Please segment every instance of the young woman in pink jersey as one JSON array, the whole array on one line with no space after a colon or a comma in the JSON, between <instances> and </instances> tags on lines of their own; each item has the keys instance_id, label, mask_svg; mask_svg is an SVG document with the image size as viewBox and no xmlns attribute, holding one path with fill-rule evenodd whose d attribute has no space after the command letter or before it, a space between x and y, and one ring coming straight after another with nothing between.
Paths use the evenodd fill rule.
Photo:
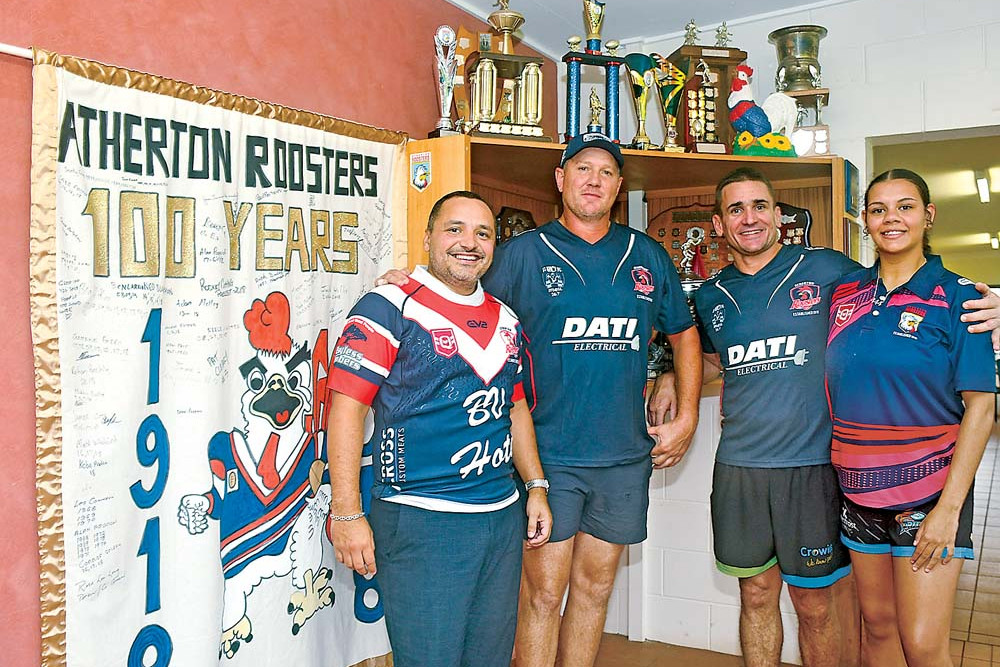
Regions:
<instances>
[{"instance_id":1,"label":"young woman in pink jersey","mask_svg":"<svg viewBox=\"0 0 1000 667\"><path fill-rule=\"evenodd\" d=\"M928 235L937 214L925 181L911 170L895 169L877 176L868 187L863 214L865 229L879 251L876 266L845 276L832 297L827 359L827 381L834 426L832 458L845 495L842 517L842 540L851 551L865 631L863 651L865 665L950 665L949 640L953 603L963 558L972 558L972 483L993 424L993 356L988 334L971 334L960 320L963 301L976 295L972 282L944 269L938 256L929 254Z\"/></svg>"}]
</instances>

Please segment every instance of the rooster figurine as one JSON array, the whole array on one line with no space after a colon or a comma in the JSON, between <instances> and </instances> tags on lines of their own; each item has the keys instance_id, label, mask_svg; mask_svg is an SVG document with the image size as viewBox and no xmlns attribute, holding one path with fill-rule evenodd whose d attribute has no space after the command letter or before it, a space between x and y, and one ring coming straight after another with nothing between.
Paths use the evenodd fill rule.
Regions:
<instances>
[{"instance_id":1,"label":"rooster figurine","mask_svg":"<svg viewBox=\"0 0 1000 667\"><path fill-rule=\"evenodd\" d=\"M796 101L784 93L773 93L759 107L754 101L750 83L754 72L752 68L746 65L741 65L736 68L736 75L733 79L728 102L730 123L737 135L733 147L734 154L757 155L795 155L789 137L794 128L798 113Z\"/></svg>"}]
</instances>

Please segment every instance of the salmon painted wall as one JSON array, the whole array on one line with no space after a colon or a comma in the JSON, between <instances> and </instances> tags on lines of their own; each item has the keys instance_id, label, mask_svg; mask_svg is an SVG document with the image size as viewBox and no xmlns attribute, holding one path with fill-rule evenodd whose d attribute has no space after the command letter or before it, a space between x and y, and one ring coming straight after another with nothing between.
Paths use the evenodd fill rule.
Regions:
<instances>
[{"instance_id":1,"label":"salmon painted wall","mask_svg":"<svg viewBox=\"0 0 1000 667\"><path fill-rule=\"evenodd\" d=\"M486 31L486 24L442 0L409 3L398 0L335 1L289 0L279 3L191 0L85 0L77 3L62 0L0 1L0 42L22 47L35 46L177 79L259 99L409 133L413 138L424 138L437 119L433 66L433 32L440 23ZM7 394L0 402L0 422L3 432L0 461L0 524L6 527L0 537L0 664L21 667L40 665L40 639L34 441L34 387L29 312L28 271L31 62L0 53L0 284L5 289L0 302L0 320L10 325L0 343L0 386ZM550 82L544 113L547 135L556 135L556 92ZM546 82L557 81L555 64L547 60L543 71Z\"/></svg>"}]
</instances>

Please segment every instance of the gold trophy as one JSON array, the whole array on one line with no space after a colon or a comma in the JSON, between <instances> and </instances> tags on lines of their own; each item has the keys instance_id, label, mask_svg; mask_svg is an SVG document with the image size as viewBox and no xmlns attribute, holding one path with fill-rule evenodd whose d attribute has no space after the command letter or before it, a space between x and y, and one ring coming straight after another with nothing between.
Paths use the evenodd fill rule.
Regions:
<instances>
[{"instance_id":1,"label":"gold trophy","mask_svg":"<svg viewBox=\"0 0 1000 667\"><path fill-rule=\"evenodd\" d=\"M646 133L645 125L649 94L650 90L656 86L655 66L652 59L649 55L637 53L629 53L624 58L630 84L629 89L632 93L632 97L638 125L636 134L631 143L630 148L645 150L659 149L659 146L654 145Z\"/></svg>"},{"instance_id":2,"label":"gold trophy","mask_svg":"<svg viewBox=\"0 0 1000 667\"><path fill-rule=\"evenodd\" d=\"M590 105L590 123L587 129L588 133L598 133L603 134L603 128L601 124L601 115L605 108L601 102L600 98L595 89L591 89L589 107Z\"/></svg>"},{"instance_id":3,"label":"gold trophy","mask_svg":"<svg viewBox=\"0 0 1000 667\"><path fill-rule=\"evenodd\" d=\"M509 8L509 0L497 0L498 10L488 16L488 24L502 34L501 53L481 52L471 54L466 69L472 97L470 131L474 135L497 136L548 141L541 128L543 79L541 70L542 58L517 55L513 53L511 34L524 24L524 15Z\"/></svg>"},{"instance_id":4,"label":"gold trophy","mask_svg":"<svg viewBox=\"0 0 1000 667\"><path fill-rule=\"evenodd\" d=\"M587 51L600 52L601 29L604 18L605 3L597 0L583 0L584 25L587 30ZM596 47L591 44L596 42Z\"/></svg>"},{"instance_id":5,"label":"gold trophy","mask_svg":"<svg viewBox=\"0 0 1000 667\"><path fill-rule=\"evenodd\" d=\"M509 9L509 0L500 0L494 5L500 7L500 9L490 14L487 20L490 26L495 30L501 33L502 38L501 47L501 53L507 55L512 54L513 50L511 39L511 34L519 28L524 22L524 16L518 12Z\"/></svg>"}]
</instances>

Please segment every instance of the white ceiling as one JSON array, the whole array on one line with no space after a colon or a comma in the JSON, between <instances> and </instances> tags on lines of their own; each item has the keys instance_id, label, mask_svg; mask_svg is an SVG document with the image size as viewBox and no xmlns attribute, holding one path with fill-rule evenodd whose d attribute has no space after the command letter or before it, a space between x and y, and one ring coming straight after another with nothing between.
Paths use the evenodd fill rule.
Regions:
<instances>
[{"instance_id":1,"label":"white ceiling","mask_svg":"<svg viewBox=\"0 0 1000 667\"><path fill-rule=\"evenodd\" d=\"M828 0L821 2L804 2L800 0L755 0L749 2L734 0L659 0L606 0L605 18L601 33L603 42L614 39L624 43L683 35L686 22L693 19L700 29L698 44L715 44L714 29L725 20L730 27L750 17L757 18L771 14L784 12L792 8L812 8L840 3L846 0ZM525 23L518 35L525 43L557 61L567 51L566 38L576 34L585 38L582 0L510 0L510 9L520 12L525 18ZM497 8L496 0L446 0L483 20Z\"/></svg>"}]
</instances>

